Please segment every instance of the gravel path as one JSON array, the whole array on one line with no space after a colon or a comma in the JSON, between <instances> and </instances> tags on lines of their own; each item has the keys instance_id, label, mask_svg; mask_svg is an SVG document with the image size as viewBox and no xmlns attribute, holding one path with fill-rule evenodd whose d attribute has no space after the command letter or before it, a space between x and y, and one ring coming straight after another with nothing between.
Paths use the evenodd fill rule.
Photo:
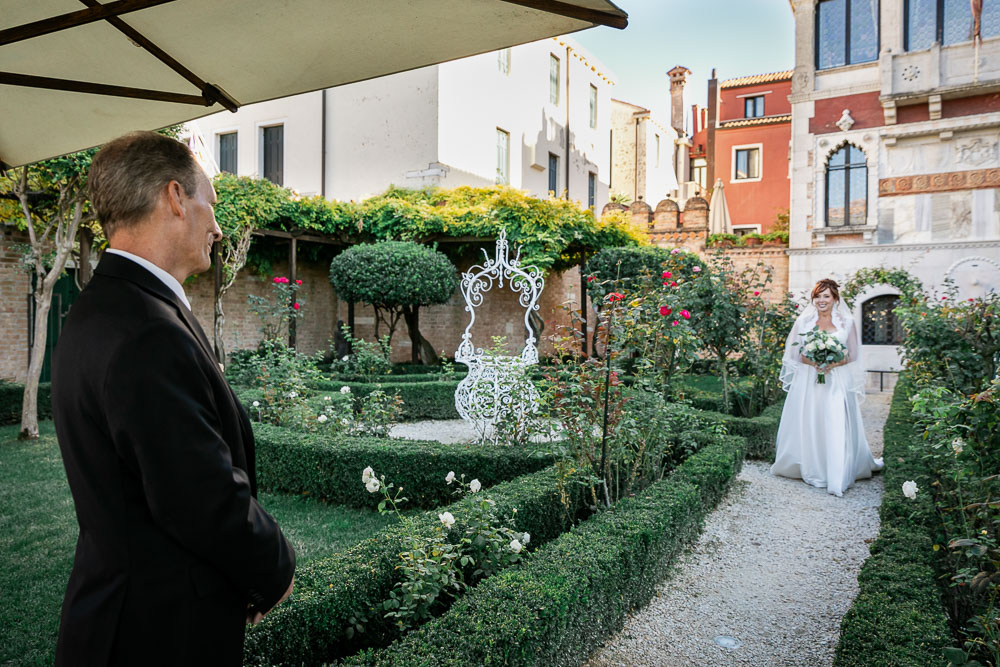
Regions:
<instances>
[{"instance_id":1,"label":"gravel path","mask_svg":"<svg viewBox=\"0 0 1000 667\"><path fill-rule=\"evenodd\" d=\"M859 481L840 499L799 481L771 476L766 463L747 462L729 494L708 518L701 539L680 559L673 575L661 585L652 603L629 618L623 631L592 656L589 666L638 665L831 665L842 620L857 593L857 575L879 526L878 511L882 490L881 476ZM882 431L892 394L870 394L862 407L868 439L876 457L882 454ZM729 649L715 643L733 637L740 645Z\"/></svg>"}]
</instances>

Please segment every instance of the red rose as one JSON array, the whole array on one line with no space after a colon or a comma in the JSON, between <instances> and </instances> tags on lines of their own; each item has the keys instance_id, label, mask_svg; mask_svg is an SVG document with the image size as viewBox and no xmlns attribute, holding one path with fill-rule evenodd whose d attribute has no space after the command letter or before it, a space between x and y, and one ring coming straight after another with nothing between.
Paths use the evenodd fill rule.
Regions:
<instances>
[{"instance_id":1,"label":"red rose","mask_svg":"<svg viewBox=\"0 0 1000 667\"><path fill-rule=\"evenodd\" d=\"M625 294L614 292L607 294L607 300L610 302L616 302L622 300Z\"/></svg>"},{"instance_id":2,"label":"red rose","mask_svg":"<svg viewBox=\"0 0 1000 667\"><path fill-rule=\"evenodd\" d=\"M673 287L677 287L678 283L676 282L671 282L670 286Z\"/></svg>"},{"instance_id":3,"label":"red rose","mask_svg":"<svg viewBox=\"0 0 1000 667\"><path fill-rule=\"evenodd\" d=\"M672 273L669 271L664 271L662 275L663 278L665 279L670 278L672 277Z\"/></svg>"},{"instance_id":4,"label":"red rose","mask_svg":"<svg viewBox=\"0 0 1000 667\"><path fill-rule=\"evenodd\" d=\"M670 308L665 305L659 308L659 313L660 311L661 316L665 316L669 315L672 311Z\"/></svg>"},{"instance_id":5,"label":"red rose","mask_svg":"<svg viewBox=\"0 0 1000 667\"><path fill-rule=\"evenodd\" d=\"M294 302L296 303L293 303L293 308L296 310L300 309L300 305L298 302Z\"/></svg>"},{"instance_id":6,"label":"red rose","mask_svg":"<svg viewBox=\"0 0 1000 667\"><path fill-rule=\"evenodd\" d=\"M587 282L592 282L596 280L596 276L590 276L587 278Z\"/></svg>"},{"instance_id":7,"label":"red rose","mask_svg":"<svg viewBox=\"0 0 1000 667\"><path fill-rule=\"evenodd\" d=\"M297 285L302 285L302 279L301 281L300 279L295 281Z\"/></svg>"},{"instance_id":8,"label":"red rose","mask_svg":"<svg viewBox=\"0 0 1000 667\"><path fill-rule=\"evenodd\" d=\"M760 292L758 291L754 291L754 296L759 296L760 294Z\"/></svg>"}]
</instances>

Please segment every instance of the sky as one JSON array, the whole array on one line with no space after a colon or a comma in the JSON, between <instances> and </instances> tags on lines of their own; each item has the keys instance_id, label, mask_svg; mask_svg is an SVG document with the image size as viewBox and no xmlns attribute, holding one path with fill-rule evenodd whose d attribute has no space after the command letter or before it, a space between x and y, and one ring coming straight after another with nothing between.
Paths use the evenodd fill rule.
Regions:
<instances>
[{"instance_id":1,"label":"sky","mask_svg":"<svg viewBox=\"0 0 1000 667\"><path fill-rule=\"evenodd\" d=\"M685 123L690 124L690 104L707 104L707 82L714 67L720 80L749 75L794 69L794 22L789 0L614 0L629 16L629 25L623 30L599 27L576 33L572 37L611 70L616 85L612 87L611 97L649 108L669 123L669 78L666 73L677 64L691 69L685 89Z\"/></svg>"}]
</instances>

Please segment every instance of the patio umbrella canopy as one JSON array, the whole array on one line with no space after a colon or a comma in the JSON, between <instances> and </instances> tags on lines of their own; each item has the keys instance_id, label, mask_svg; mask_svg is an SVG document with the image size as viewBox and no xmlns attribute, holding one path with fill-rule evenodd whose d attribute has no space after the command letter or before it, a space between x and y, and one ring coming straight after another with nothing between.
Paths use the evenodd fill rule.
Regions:
<instances>
[{"instance_id":1,"label":"patio umbrella canopy","mask_svg":"<svg viewBox=\"0 0 1000 667\"><path fill-rule=\"evenodd\" d=\"M716 180L713 190L710 204L709 225L709 234L732 233L731 220L725 197L723 182L721 178Z\"/></svg>"},{"instance_id":2,"label":"patio umbrella canopy","mask_svg":"<svg viewBox=\"0 0 1000 667\"><path fill-rule=\"evenodd\" d=\"M627 15L607 0L214 0L122 0L101 3L96 0L0 0L0 163L17 166L97 145L131 130L160 128L239 106L359 81L602 25L625 28Z\"/></svg>"}]
</instances>

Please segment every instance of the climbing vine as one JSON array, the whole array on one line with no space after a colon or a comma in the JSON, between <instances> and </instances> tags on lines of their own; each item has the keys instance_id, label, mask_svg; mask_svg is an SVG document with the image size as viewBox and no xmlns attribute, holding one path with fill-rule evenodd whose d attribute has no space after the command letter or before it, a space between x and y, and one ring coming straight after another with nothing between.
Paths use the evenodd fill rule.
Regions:
<instances>
[{"instance_id":1,"label":"climbing vine","mask_svg":"<svg viewBox=\"0 0 1000 667\"><path fill-rule=\"evenodd\" d=\"M846 303L853 307L855 298L868 287L873 285L884 284L895 287L900 291L902 304L908 306L915 305L925 300L924 290L921 281L904 269L898 268L874 267L876 268L863 268L851 275L841 288L841 294Z\"/></svg>"}]
</instances>

